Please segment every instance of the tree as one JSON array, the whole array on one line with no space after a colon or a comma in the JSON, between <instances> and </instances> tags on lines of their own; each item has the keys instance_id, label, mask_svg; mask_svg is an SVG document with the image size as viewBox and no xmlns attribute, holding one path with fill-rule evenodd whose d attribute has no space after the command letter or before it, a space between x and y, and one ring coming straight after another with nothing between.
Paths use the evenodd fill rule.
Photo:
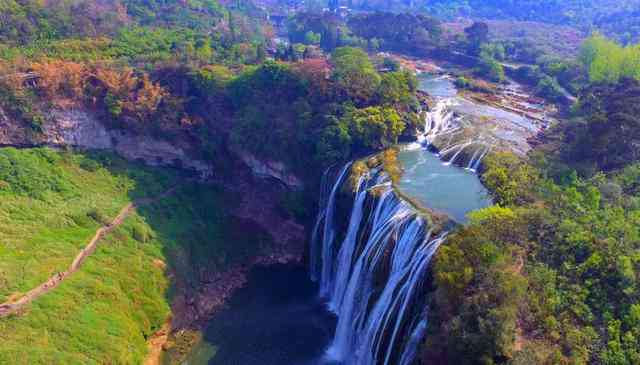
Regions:
<instances>
[{"instance_id":1,"label":"tree","mask_svg":"<svg viewBox=\"0 0 640 365\"><path fill-rule=\"evenodd\" d=\"M308 89L312 94L322 98L328 97L329 87L330 64L323 58L313 58L311 59L307 59L292 66L292 70L303 80L308 84Z\"/></svg>"},{"instance_id":2,"label":"tree","mask_svg":"<svg viewBox=\"0 0 640 365\"><path fill-rule=\"evenodd\" d=\"M320 44L321 35L310 30L305 33L304 42L305 44L310 45L316 45Z\"/></svg>"},{"instance_id":3,"label":"tree","mask_svg":"<svg viewBox=\"0 0 640 365\"><path fill-rule=\"evenodd\" d=\"M481 58L479 62L478 69L478 73L492 81L496 82L500 82L504 81L505 77L504 67L496 60L489 55L481 52Z\"/></svg>"},{"instance_id":4,"label":"tree","mask_svg":"<svg viewBox=\"0 0 640 365\"><path fill-rule=\"evenodd\" d=\"M538 83L535 90L536 95L540 96L549 100L557 101L561 101L564 99L564 95L559 84L556 79L549 76L544 76Z\"/></svg>"},{"instance_id":5,"label":"tree","mask_svg":"<svg viewBox=\"0 0 640 365\"><path fill-rule=\"evenodd\" d=\"M87 76L87 71L84 65L79 63L56 60L52 60L31 64L31 68L39 77L38 82L38 86L50 99L54 99L62 97L81 98L84 96L84 89Z\"/></svg>"},{"instance_id":6,"label":"tree","mask_svg":"<svg viewBox=\"0 0 640 365\"><path fill-rule=\"evenodd\" d=\"M266 59L266 52L265 47L263 43L259 43L256 47L256 61L257 63L261 63L265 61Z\"/></svg>"},{"instance_id":7,"label":"tree","mask_svg":"<svg viewBox=\"0 0 640 365\"><path fill-rule=\"evenodd\" d=\"M350 109L341 120L342 124L348 127L349 133L357 148L363 151L372 150L376 150L388 147L396 143L398 138L406 126L395 110L391 108L373 107L368 107L363 109Z\"/></svg>"},{"instance_id":8,"label":"tree","mask_svg":"<svg viewBox=\"0 0 640 365\"><path fill-rule=\"evenodd\" d=\"M535 190L540 179L537 170L517 156L511 153L505 152L490 154L483 160L483 168L482 181L492 193L495 202L503 206L507 206L529 202L533 200L532 194Z\"/></svg>"},{"instance_id":9,"label":"tree","mask_svg":"<svg viewBox=\"0 0 640 365\"><path fill-rule=\"evenodd\" d=\"M594 161L599 169L609 170L623 167L640 160L640 121L637 116L640 115L640 82L634 79L626 78L615 84L596 84L585 90L580 96L581 109L587 118L586 123L570 128L568 134L568 141L571 146L566 157L580 161Z\"/></svg>"},{"instance_id":10,"label":"tree","mask_svg":"<svg viewBox=\"0 0 640 365\"><path fill-rule=\"evenodd\" d=\"M417 82L414 75L407 71L396 71L382 74L381 81L378 91L378 99L381 104L386 105L408 105L413 99L413 93L415 90L415 85Z\"/></svg>"},{"instance_id":11,"label":"tree","mask_svg":"<svg viewBox=\"0 0 640 365\"><path fill-rule=\"evenodd\" d=\"M480 55L482 45L488 41L489 29L487 23L481 22L474 22L472 25L464 29L464 31L467 37L469 53L473 55Z\"/></svg>"},{"instance_id":12,"label":"tree","mask_svg":"<svg viewBox=\"0 0 640 365\"><path fill-rule=\"evenodd\" d=\"M579 59L586 69L592 82L615 82L624 77L640 79L640 45L634 45L623 47L599 34L596 33L584 42L580 54Z\"/></svg>"},{"instance_id":13,"label":"tree","mask_svg":"<svg viewBox=\"0 0 640 365\"><path fill-rule=\"evenodd\" d=\"M343 95L360 105L365 104L373 97L381 80L380 76L375 70L366 53L361 49L349 47L342 47L335 50L332 55L331 61L334 67L332 78L338 89Z\"/></svg>"}]
</instances>

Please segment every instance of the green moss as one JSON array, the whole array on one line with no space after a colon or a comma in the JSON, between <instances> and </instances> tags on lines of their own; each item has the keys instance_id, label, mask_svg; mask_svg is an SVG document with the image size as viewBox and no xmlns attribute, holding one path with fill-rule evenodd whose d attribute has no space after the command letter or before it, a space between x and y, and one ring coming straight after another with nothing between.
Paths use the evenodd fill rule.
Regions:
<instances>
[{"instance_id":1,"label":"green moss","mask_svg":"<svg viewBox=\"0 0 640 365\"><path fill-rule=\"evenodd\" d=\"M365 162L361 161L357 161L352 164L350 171L349 180L349 186L354 193L358 188L360 178L369 172L369 168Z\"/></svg>"}]
</instances>

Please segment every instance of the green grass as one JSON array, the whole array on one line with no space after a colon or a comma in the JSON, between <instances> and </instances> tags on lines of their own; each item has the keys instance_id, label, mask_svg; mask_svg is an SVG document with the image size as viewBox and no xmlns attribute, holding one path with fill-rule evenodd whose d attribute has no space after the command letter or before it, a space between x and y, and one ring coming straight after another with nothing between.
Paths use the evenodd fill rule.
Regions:
<instances>
[{"instance_id":1,"label":"green grass","mask_svg":"<svg viewBox=\"0 0 640 365\"><path fill-rule=\"evenodd\" d=\"M99 244L95 253L85 261L84 266L55 289L31 303L24 313L0 320L0 364L140 364L147 352L146 338L162 325L170 314L173 278L189 281L194 285L199 266L215 270L245 259L270 243L267 235L252 224L232 218L227 213L237 199L212 186L198 185L170 170L152 169L125 162L110 155L57 152L47 149L16 150L0 148L0 201L0 301L6 300L10 295L23 293L38 285L53 273L66 269L77 253L88 241L100 225L93 217L113 218L122 207L135 198L153 196L176 184L180 187L174 194L137 210Z\"/></svg>"},{"instance_id":2,"label":"green grass","mask_svg":"<svg viewBox=\"0 0 640 365\"><path fill-rule=\"evenodd\" d=\"M85 155L58 152L48 149L19 150L8 148L0 150L0 258L0 301L5 301L10 295L23 293L36 286L53 274L67 268L80 248L84 247L101 224L86 215L95 209L110 221L133 198L156 194L166 189L176 177L163 172L129 166L124 161L105 155Z\"/></svg>"}]
</instances>

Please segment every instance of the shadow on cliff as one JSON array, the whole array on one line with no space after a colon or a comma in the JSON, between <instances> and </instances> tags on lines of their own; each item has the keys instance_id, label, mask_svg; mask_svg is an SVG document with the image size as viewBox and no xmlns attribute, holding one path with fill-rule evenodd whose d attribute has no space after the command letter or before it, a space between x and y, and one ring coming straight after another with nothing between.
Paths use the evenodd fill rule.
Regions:
<instances>
[{"instance_id":1,"label":"shadow on cliff","mask_svg":"<svg viewBox=\"0 0 640 365\"><path fill-rule=\"evenodd\" d=\"M218 274L235 266L247 264L251 258L262 252L272 244L271 236L262 228L248 219L236 217L232 214L241 197L236 193L215 184L201 182L191 173L175 168L150 168L139 162L127 162L112 154L99 152L86 152L86 169L103 167L114 175L126 177L133 185L128 187L131 201L143 202L136 209L140 222L133 222L132 237L142 243L153 242L161 246L167 276L171 279L171 286L167 292L167 301L172 304L179 303L173 314L178 317L177 325L181 327L191 327L199 312L185 307L193 304L192 300L203 285L219 279Z\"/></svg>"}]
</instances>

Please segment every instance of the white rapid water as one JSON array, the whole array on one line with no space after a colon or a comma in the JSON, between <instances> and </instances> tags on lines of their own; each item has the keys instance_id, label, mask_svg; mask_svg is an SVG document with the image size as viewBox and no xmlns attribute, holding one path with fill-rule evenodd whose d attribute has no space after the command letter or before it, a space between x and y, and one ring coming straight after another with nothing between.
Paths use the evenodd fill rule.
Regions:
<instances>
[{"instance_id":1,"label":"white rapid water","mask_svg":"<svg viewBox=\"0 0 640 365\"><path fill-rule=\"evenodd\" d=\"M351 166L351 163L347 163L341 170L337 180L330 192L326 201L326 206L320 212L316 224L316 228L320 228L320 222L324 219L321 247L317 247L314 243L317 243L317 232L314 231L315 239L312 239L312 252L320 253L320 261L311 264L316 271L312 278L316 280L320 279L320 295L324 297L330 293L332 283L330 278L333 274L334 254L331 250L333 243L335 234L334 227L335 200L338 190Z\"/></svg>"},{"instance_id":2,"label":"white rapid water","mask_svg":"<svg viewBox=\"0 0 640 365\"><path fill-rule=\"evenodd\" d=\"M358 184L358 188L351 214L348 230L338 253L338 263L344 265L339 265L336 269L336 274L332 281L335 285L330 297L329 309L335 313L339 311L342 306L344 295L351 270L351 265L355 251L357 242L357 235L360 228L363 212L364 203L367 195L366 184L364 177L360 177Z\"/></svg>"},{"instance_id":3,"label":"white rapid water","mask_svg":"<svg viewBox=\"0 0 640 365\"><path fill-rule=\"evenodd\" d=\"M311 267L321 272L319 279L321 297L327 301L329 309L339 316L334 340L327 352L327 360L347 365L411 364L426 327L426 315L423 290L424 278L432 257L444 239L444 235L434 236L427 222L419 216L414 208L398 198L384 173L373 172L369 175L361 177L352 199L352 209L348 217L349 223L342 235L335 226L335 205L349 169L349 163L341 171L318 215L312 239L312 247L322 248L320 254L311 256Z\"/></svg>"},{"instance_id":4,"label":"white rapid water","mask_svg":"<svg viewBox=\"0 0 640 365\"><path fill-rule=\"evenodd\" d=\"M437 102L433 109L426 114L425 123L424 138L427 144L431 144L436 136L451 132L454 128L452 122L454 119L454 113L448 109L454 102L454 98L445 98L437 101Z\"/></svg>"},{"instance_id":5,"label":"white rapid water","mask_svg":"<svg viewBox=\"0 0 640 365\"><path fill-rule=\"evenodd\" d=\"M460 105L466 105L470 103L456 96L456 93L438 91L438 86L435 90L435 95L432 95L436 102L429 112L426 113L425 120L424 131L422 135L418 136L418 142L422 145L434 147L438 144L437 149L440 149L437 153L443 160L443 164L448 165L457 163L471 171L476 171L482 159L487 154L481 150L486 150L487 144L483 137L477 136L472 139L459 135L464 132L464 126L466 115L454 112L453 109L458 110ZM472 153L472 157L466 156L469 160L463 159L459 159L464 151L471 145L475 145ZM435 80L447 80L449 77L443 76ZM438 142L447 141L446 143L436 143L436 138L441 140ZM455 87L451 84L451 88Z\"/></svg>"},{"instance_id":6,"label":"white rapid water","mask_svg":"<svg viewBox=\"0 0 640 365\"><path fill-rule=\"evenodd\" d=\"M317 245L320 226L324 221L326 210L328 195L327 189L331 187L327 180L331 168L327 168L322 177L321 182L321 188L319 202L319 210L315 225L313 230L311 239L312 245L310 249L310 264L309 271L311 280L315 282L319 279L321 267L320 264L321 262L318 258L320 254L320 249Z\"/></svg>"}]
</instances>

